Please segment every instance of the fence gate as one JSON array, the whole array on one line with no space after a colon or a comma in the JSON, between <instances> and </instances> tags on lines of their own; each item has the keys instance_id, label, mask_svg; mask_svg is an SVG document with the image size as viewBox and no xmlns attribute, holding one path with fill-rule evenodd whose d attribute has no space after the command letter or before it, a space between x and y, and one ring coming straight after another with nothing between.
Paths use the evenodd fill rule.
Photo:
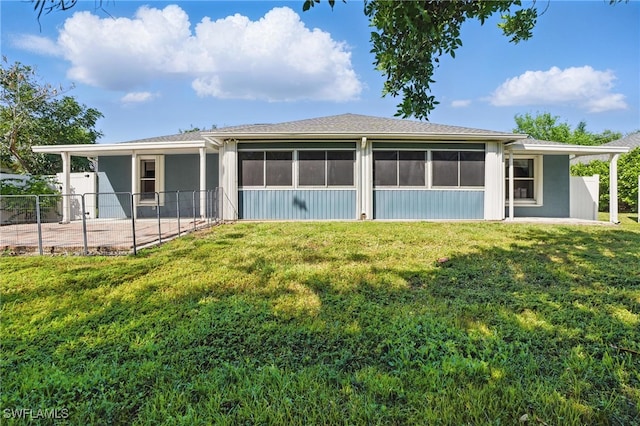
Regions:
<instances>
[{"instance_id":1,"label":"fence gate","mask_svg":"<svg viewBox=\"0 0 640 426\"><path fill-rule=\"evenodd\" d=\"M584 177L570 177L570 218L590 220L597 220L598 216L599 196L599 175Z\"/></svg>"}]
</instances>

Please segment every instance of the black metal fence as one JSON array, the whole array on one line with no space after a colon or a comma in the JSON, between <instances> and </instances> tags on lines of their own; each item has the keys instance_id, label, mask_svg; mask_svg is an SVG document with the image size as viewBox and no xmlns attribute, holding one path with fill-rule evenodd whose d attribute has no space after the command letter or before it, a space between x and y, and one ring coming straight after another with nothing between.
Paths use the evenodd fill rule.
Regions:
<instances>
[{"instance_id":1,"label":"black metal fence","mask_svg":"<svg viewBox=\"0 0 640 426\"><path fill-rule=\"evenodd\" d=\"M139 248L158 243L197 229L220 223L223 198L222 188L204 191L185 191L142 193L131 193L125 192L46 195L0 195L0 247L6 253L36 252L40 254L50 253L109 254L136 252Z\"/></svg>"}]
</instances>

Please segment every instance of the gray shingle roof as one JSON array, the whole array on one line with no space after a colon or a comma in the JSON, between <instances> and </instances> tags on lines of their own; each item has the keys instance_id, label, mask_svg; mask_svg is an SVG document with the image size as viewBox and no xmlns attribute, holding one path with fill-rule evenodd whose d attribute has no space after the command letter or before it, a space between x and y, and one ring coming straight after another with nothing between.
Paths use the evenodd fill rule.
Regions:
<instances>
[{"instance_id":1,"label":"gray shingle roof","mask_svg":"<svg viewBox=\"0 0 640 426\"><path fill-rule=\"evenodd\" d=\"M155 142L177 142L196 141L200 141L204 139L202 136L202 132L198 131L194 131L192 132L188 132L171 135L160 136L141 139L130 141L125 142L127 143Z\"/></svg>"},{"instance_id":2,"label":"gray shingle roof","mask_svg":"<svg viewBox=\"0 0 640 426\"><path fill-rule=\"evenodd\" d=\"M204 140L203 134L216 135L253 134L259 135L294 134L356 134L364 136L372 134L380 135L389 134L460 135L490 135L500 136L511 135L511 133L431 123L412 120L386 118L352 114L338 115L272 124L259 124L232 126L204 131L196 131L141 139L125 142L129 143L156 142L175 142L198 141Z\"/></svg>"},{"instance_id":3,"label":"gray shingle roof","mask_svg":"<svg viewBox=\"0 0 640 426\"><path fill-rule=\"evenodd\" d=\"M625 137L617 140L612 141L602 145L603 146L624 147L628 147L632 150L640 146L640 132L636 132ZM581 163L585 164L595 160L605 161L609 161L609 155L590 155L586 156L577 157L571 160L571 164L576 164Z\"/></svg>"},{"instance_id":4,"label":"gray shingle roof","mask_svg":"<svg viewBox=\"0 0 640 426\"><path fill-rule=\"evenodd\" d=\"M570 145L565 143L553 141L540 140L532 138L528 138L520 141L518 142L523 144L538 145L560 145L565 146Z\"/></svg>"},{"instance_id":5,"label":"gray shingle roof","mask_svg":"<svg viewBox=\"0 0 640 426\"><path fill-rule=\"evenodd\" d=\"M412 120L384 118L354 114L343 114L331 116L273 124L259 124L221 128L213 131L213 133L220 134L236 133L267 134L292 133L313 133L317 134L326 133L335 133L382 134L414 133L435 134L475 134L502 135L506 133L486 130L437 124Z\"/></svg>"}]
</instances>

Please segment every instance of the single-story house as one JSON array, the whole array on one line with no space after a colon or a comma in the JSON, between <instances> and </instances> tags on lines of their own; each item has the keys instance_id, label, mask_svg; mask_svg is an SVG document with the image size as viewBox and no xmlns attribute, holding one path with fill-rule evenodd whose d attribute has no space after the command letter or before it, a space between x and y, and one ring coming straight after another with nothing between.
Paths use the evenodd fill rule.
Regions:
<instances>
[{"instance_id":1,"label":"single-story house","mask_svg":"<svg viewBox=\"0 0 640 426\"><path fill-rule=\"evenodd\" d=\"M136 197L137 208L157 202L157 197L146 197L145 193L191 190L205 191L218 187L224 192L222 214L223 220L340 220L383 219L500 220L518 217L570 218L569 164L573 156L603 154L610 158L611 176L617 176L616 164L619 154L629 151L627 147L598 147L569 145L533 140L524 135L406 120L344 114L283 123L237 126L113 144L35 146L34 152L61 154L63 161L63 188L68 188L70 156L83 156L97 159L100 192L127 192L143 194ZM613 192L611 221L617 222L617 196Z\"/></svg>"}]
</instances>

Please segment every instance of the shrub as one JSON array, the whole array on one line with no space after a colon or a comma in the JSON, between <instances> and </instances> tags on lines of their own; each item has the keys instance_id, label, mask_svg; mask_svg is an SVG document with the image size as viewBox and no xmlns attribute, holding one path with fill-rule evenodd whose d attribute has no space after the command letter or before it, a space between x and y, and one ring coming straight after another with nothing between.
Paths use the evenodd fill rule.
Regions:
<instances>
[{"instance_id":1,"label":"shrub","mask_svg":"<svg viewBox=\"0 0 640 426\"><path fill-rule=\"evenodd\" d=\"M30 222L35 220L35 216L32 216L36 209L36 195L45 195L45 197L40 197L39 204L41 213L48 213L56 210L61 199L60 194L55 185L55 181L52 177L42 176L30 176L26 179L11 178L0 180L0 196L25 196L23 197L3 197L0 204L0 208L7 216L2 219L3 223L17 220Z\"/></svg>"}]
</instances>

